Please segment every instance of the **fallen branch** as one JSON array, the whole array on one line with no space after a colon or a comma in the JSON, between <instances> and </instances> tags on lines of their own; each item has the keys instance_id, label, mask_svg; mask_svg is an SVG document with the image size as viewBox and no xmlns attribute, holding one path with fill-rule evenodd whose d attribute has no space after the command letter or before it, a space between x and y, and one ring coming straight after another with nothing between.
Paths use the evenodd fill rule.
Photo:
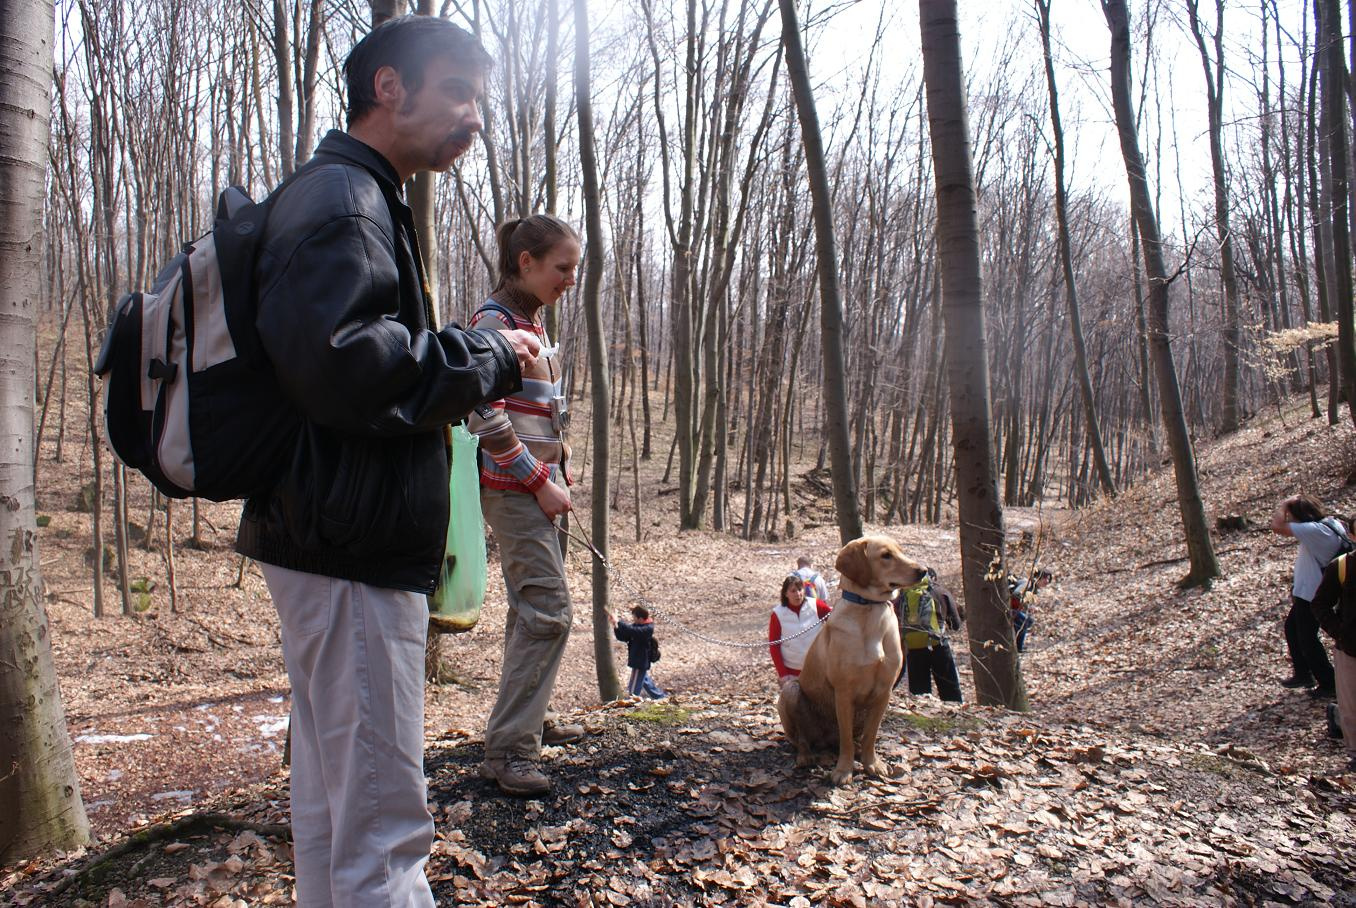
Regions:
<instances>
[{"instance_id":1,"label":"fallen branch","mask_svg":"<svg viewBox=\"0 0 1356 908\"><path fill-rule=\"evenodd\" d=\"M1186 555L1174 558L1158 560L1142 563L1133 567L1107 569L1105 573L1111 574L1142 570L1146 568L1176 564L1187 561L1190 557ZM1217 551L1216 557L1231 554L1244 550L1241 548Z\"/></svg>"},{"instance_id":2,"label":"fallen branch","mask_svg":"<svg viewBox=\"0 0 1356 908\"><path fill-rule=\"evenodd\" d=\"M54 896L59 895L75 884L90 877L93 873L125 855L162 841L214 830L239 831L252 831L264 836L290 840L290 829L287 825L260 823L218 813L200 813L153 826L135 833L116 847L87 859L84 865L58 883L48 894Z\"/></svg>"}]
</instances>

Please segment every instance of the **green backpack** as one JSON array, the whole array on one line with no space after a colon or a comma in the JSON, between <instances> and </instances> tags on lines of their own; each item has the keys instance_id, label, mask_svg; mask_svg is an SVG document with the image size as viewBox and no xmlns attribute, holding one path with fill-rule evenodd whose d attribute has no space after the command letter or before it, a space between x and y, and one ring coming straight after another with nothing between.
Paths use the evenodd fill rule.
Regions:
<instances>
[{"instance_id":1,"label":"green backpack","mask_svg":"<svg viewBox=\"0 0 1356 908\"><path fill-rule=\"evenodd\" d=\"M896 602L896 615L898 619L903 643L907 650L925 649L942 638L943 634L941 618L929 577L919 583L902 589Z\"/></svg>"}]
</instances>

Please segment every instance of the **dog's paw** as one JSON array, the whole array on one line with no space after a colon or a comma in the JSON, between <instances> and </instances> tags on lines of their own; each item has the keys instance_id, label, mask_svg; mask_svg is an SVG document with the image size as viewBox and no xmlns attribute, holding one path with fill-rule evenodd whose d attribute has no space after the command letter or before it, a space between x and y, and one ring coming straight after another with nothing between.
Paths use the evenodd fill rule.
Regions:
<instances>
[{"instance_id":1,"label":"dog's paw","mask_svg":"<svg viewBox=\"0 0 1356 908\"><path fill-rule=\"evenodd\" d=\"M850 769L843 769L835 768L830 775L830 781L833 786L841 786L851 781L853 777L853 771Z\"/></svg>"},{"instance_id":2,"label":"dog's paw","mask_svg":"<svg viewBox=\"0 0 1356 908\"><path fill-rule=\"evenodd\" d=\"M863 771L866 775L876 778L882 779L894 777L895 773L890 764L880 758L874 760L863 764Z\"/></svg>"},{"instance_id":3,"label":"dog's paw","mask_svg":"<svg viewBox=\"0 0 1356 908\"><path fill-rule=\"evenodd\" d=\"M797 754L795 765L798 768L805 768L814 764L815 760L811 754L802 752Z\"/></svg>"}]
</instances>

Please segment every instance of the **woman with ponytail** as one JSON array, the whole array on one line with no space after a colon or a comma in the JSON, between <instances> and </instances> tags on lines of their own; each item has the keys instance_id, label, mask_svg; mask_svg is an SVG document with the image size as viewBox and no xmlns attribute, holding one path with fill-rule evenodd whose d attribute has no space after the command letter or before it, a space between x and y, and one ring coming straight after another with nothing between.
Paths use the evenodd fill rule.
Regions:
<instances>
[{"instance_id":1,"label":"woman with ponytail","mask_svg":"<svg viewBox=\"0 0 1356 908\"><path fill-rule=\"evenodd\" d=\"M1344 522L1325 514L1322 504L1311 495L1297 495L1283 501L1272 518L1271 529L1277 534L1296 538L1299 544L1294 567L1292 589L1292 606L1285 623L1285 635L1293 673L1279 683L1288 688L1312 687L1310 697L1331 699L1335 694L1334 670L1318 634L1319 625L1311 609L1311 603L1320 584L1325 568L1334 557L1349 549L1351 545Z\"/></svg>"},{"instance_id":2,"label":"woman with ponytail","mask_svg":"<svg viewBox=\"0 0 1356 908\"><path fill-rule=\"evenodd\" d=\"M578 234L568 223L545 213L504 222L497 230L499 279L495 290L471 319L471 328L533 331L543 347L534 366L523 371L522 390L472 415L468 428L481 439L481 507L498 543L508 599L508 613L500 687L487 727L481 776L495 781L504 793L533 797L549 792L550 782L539 766L548 705L573 618L555 519L571 510L565 429L568 423L558 350L552 347L540 317L543 307L556 304L574 283L582 252ZM582 728L556 725L545 732L551 744L583 735Z\"/></svg>"}]
</instances>

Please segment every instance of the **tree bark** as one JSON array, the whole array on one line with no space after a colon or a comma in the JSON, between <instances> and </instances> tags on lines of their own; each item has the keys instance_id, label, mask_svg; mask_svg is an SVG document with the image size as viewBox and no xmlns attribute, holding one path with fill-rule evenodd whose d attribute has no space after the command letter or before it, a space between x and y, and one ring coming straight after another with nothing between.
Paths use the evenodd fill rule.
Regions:
<instances>
[{"instance_id":1,"label":"tree bark","mask_svg":"<svg viewBox=\"0 0 1356 908\"><path fill-rule=\"evenodd\" d=\"M435 309L441 313L439 278L439 246L436 228L436 183L438 175L430 171L420 171L407 183L406 191L424 264L424 274ZM417 10L420 15L434 15L434 0L418 0Z\"/></svg>"},{"instance_id":2,"label":"tree bark","mask_svg":"<svg viewBox=\"0 0 1356 908\"><path fill-rule=\"evenodd\" d=\"M1223 0L1216 0L1216 27L1213 38L1215 56L1213 70L1205 38L1200 25L1197 0L1189 0L1186 4L1191 30L1197 45L1206 81L1209 144L1211 157L1215 210L1215 221L1221 266L1221 279L1225 296L1220 433L1228 434L1238 430L1240 423L1239 380L1240 340L1241 336L1239 296L1235 266L1233 237L1230 225L1230 206L1226 182L1222 135L1224 72L1222 39L1223 31Z\"/></svg>"},{"instance_id":3,"label":"tree bark","mask_svg":"<svg viewBox=\"0 0 1356 908\"><path fill-rule=\"evenodd\" d=\"M937 203L937 237L946 332L946 370L949 379L964 592L969 614L969 640L978 702L1024 711L1028 706L1010 619L1004 567L1004 526L991 445L989 383L977 217L956 0L919 0L924 76Z\"/></svg>"},{"instance_id":4,"label":"tree bark","mask_svg":"<svg viewBox=\"0 0 1356 908\"><path fill-rule=\"evenodd\" d=\"M1064 179L1065 155L1063 134L1050 40L1050 0L1036 0L1050 103L1050 113L1054 143L1055 195L1058 232L1058 244L1075 355L1075 369L1083 401L1087 437L1102 489L1113 497L1117 490L1106 455L1090 374L1074 272L1072 251L1069 233L1067 194Z\"/></svg>"},{"instance_id":5,"label":"tree bark","mask_svg":"<svg viewBox=\"0 0 1356 908\"><path fill-rule=\"evenodd\" d=\"M292 174L295 166L294 97L292 78L292 53L288 25L288 16L283 0L273 0L274 28L272 39L278 83L277 108L279 131L279 152L281 156L281 174L284 179Z\"/></svg>"},{"instance_id":6,"label":"tree bark","mask_svg":"<svg viewBox=\"0 0 1356 908\"><path fill-rule=\"evenodd\" d=\"M0 621L0 865L88 844L91 835L82 800L52 656L50 628L42 599L35 516L33 444L34 352L36 345L36 303L41 294L42 219L49 129L54 12L51 0L26 0L7 4L0 20L0 47L5 51L0 73L0 155L5 162L4 188L0 200L0 369L0 430L7 456L0 459L0 493L7 505L0 509Z\"/></svg>"},{"instance_id":7,"label":"tree bark","mask_svg":"<svg viewBox=\"0 0 1356 908\"><path fill-rule=\"evenodd\" d=\"M1148 299L1147 328L1159 393L1161 414L1172 458L1190 570L1182 585L1204 585L1221 574L1209 535L1203 502L1201 497L1193 449L1184 414L1181 395L1168 332L1169 294L1170 279L1165 265L1161 237L1140 149L1131 99L1131 85L1129 16L1125 0L1100 0L1111 35L1111 81L1113 105L1131 197L1132 211L1139 229L1149 292Z\"/></svg>"},{"instance_id":8,"label":"tree bark","mask_svg":"<svg viewBox=\"0 0 1356 908\"><path fill-rule=\"evenodd\" d=\"M582 303L586 318L590 352L589 360L592 379L592 421L594 451L592 467L592 543L605 558L609 550L609 493L610 443L607 417L610 385L607 345L604 335L600 305L600 286L605 266L600 194L591 93L589 26L587 0L574 0L575 26L575 86L581 170L585 208L586 248ZM607 566L594 557L593 562L593 601L594 651L599 693L604 702L616 699L621 691L616 669L607 613L609 606L609 578Z\"/></svg>"},{"instance_id":9,"label":"tree bark","mask_svg":"<svg viewBox=\"0 0 1356 908\"><path fill-rule=\"evenodd\" d=\"M371 23L373 28L396 16L400 4L395 0L369 0L371 11Z\"/></svg>"},{"instance_id":10,"label":"tree bark","mask_svg":"<svg viewBox=\"0 0 1356 908\"><path fill-rule=\"evenodd\" d=\"M1325 116L1331 186L1331 219L1334 290L1338 328L1337 361L1341 377L1341 384L1352 420L1356 424L1356 338L1353 331L1353 281L1349 224L1347 121L1344 109L1346 70L1342 41L1342 23L1339 3L1335 0L1314 0L1320 14L1317 48L1322 60L1322 100Z\"/></svg>"},{"instance_id":11,"label":"tree bark","mask_svg":"<svg viewBox=\"0 0 1356 908\"><path fill-rule=\"evenodd\" d=\"M841 298L831 196L823 144L795 7L795 0L779 0L782 22L783 48L800 124L812 201L820 298L821 339L823 362L824 431L828 441L835 506L841 542L845 543L864 535L853 471L849 431L843 343L843 310Z\"/></svg>"}]
</instances>

